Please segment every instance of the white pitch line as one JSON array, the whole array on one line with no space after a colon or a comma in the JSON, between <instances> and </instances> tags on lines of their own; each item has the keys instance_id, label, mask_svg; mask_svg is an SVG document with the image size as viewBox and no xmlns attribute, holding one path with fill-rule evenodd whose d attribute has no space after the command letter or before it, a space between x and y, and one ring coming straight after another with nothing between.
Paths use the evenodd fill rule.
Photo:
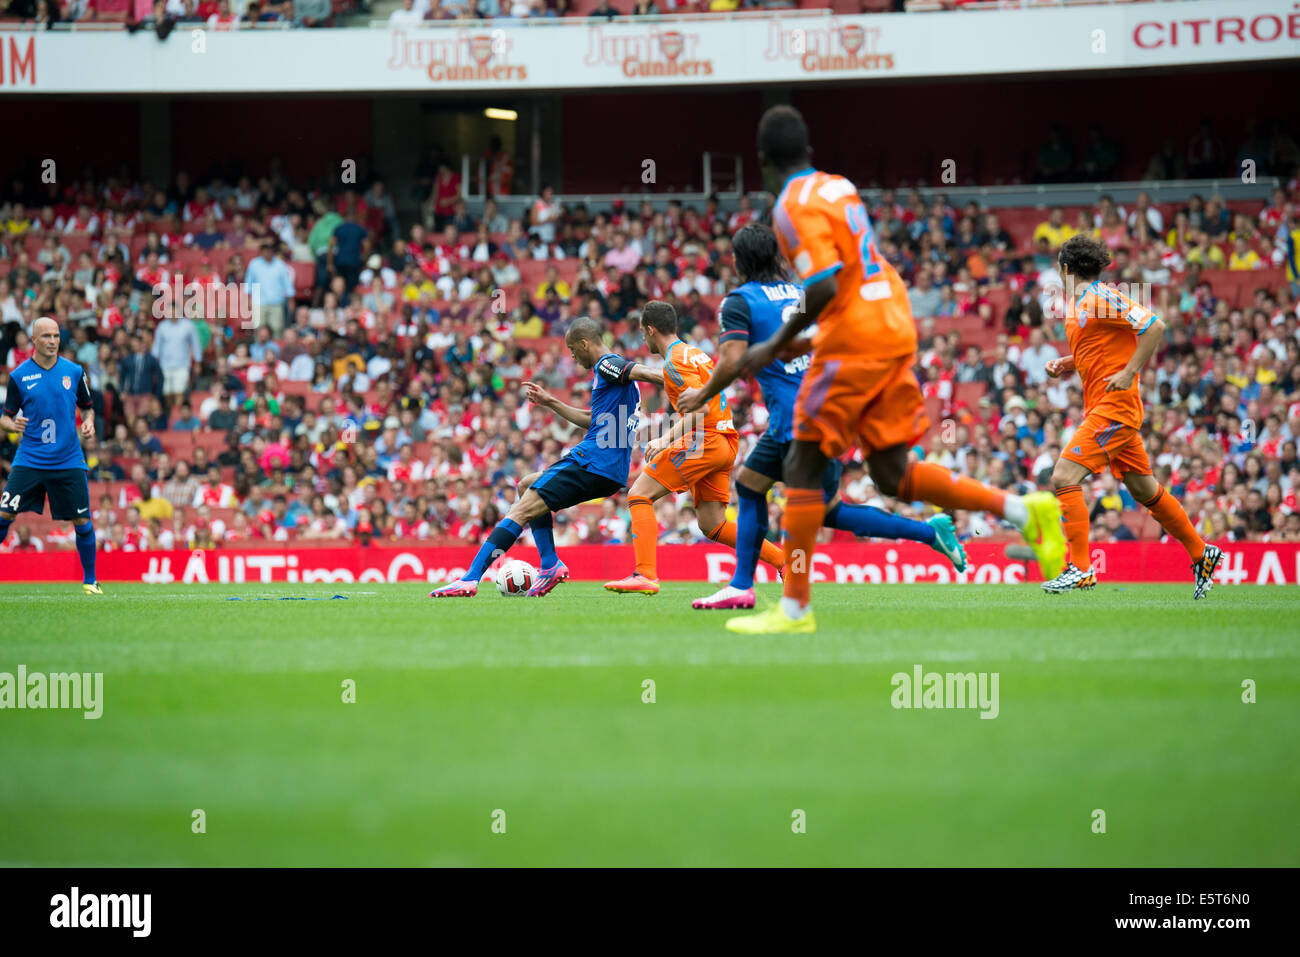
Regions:
<instances>
[{"instance_id":1,"label":"white pitch line","mask_svg":"<svg viewBox=\"0 0 1300 957\"><path fill-rule=\"evenodd\" d=\"M1043 664L1055 662L1080 661L1101 664L1142 661L1223 660L1250 662L1299 659L1300 652L1292 649L1266 649L1248 654L1201 651L1182 653L1147 650L1124 654L1095 654L1088 652L1048 656L1039 654L983 656L967 651L909 649L904 652L851 653L838 655L758 657L712 655L696 652L680 656L641 654L615 656L573 655L516 658L501 656L420 661L380 654L365 663L367 667L407 672L464 670L473 668L494 669L621 668L670 667L767 667L900 665L925 662L970 663L983 662ZM301 666L293 662L264 660L249 668L231 667L228 657L219 658L223 669L238 674L330 674L356 665L356 660L322 662L319 656ZM202 657L185 662L182 670L167 670L116 668L118 675L146 676L187 674L187 669L203 667L207 662Z\"/></svg>"}]
</instances>

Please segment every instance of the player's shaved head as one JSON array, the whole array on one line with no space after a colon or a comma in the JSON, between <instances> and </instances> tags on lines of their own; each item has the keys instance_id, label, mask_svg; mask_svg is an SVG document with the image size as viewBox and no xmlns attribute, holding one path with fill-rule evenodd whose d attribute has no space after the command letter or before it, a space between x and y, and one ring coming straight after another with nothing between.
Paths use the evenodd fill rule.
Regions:
<instances>
[{"instance_id":1,"label":"player's shaved head","mask_svg":"<svg viewBox=\"0 0 1300 957\"><path fill-rule=\"evenodd\" d=\"M741 228L733 237L732 246L736 268L743 281L774 281L781 278L780 252L776 236L772 230L762 224L752 223Z\"/></svg>"},{"instance_id":2,"label":"player's shaved head","mask_svg":"<svg viewBox=\"0 0 1300 957\"><path fill-rule=\"evenodd\" d=\"M678 319L675 310L671 304L658 300L650 300L643 309L641 316L641 323L643 327L653 329L663 335L674 336L678 335Z\"/></svg>"},{"instance_id":3,"label":"player's shaved head","mask_svg":"<svg viewBox=\"0 0 1300 957\"><path fill-rule=\"evenodd\" d=\"M580 316L574 320L568 329L565 336L566 343L572 345L585 341L598 345L603 343L603 328L601 323L588 316Z\"/></svg>"},{"instance_id":4,"label":"player's shaved head","mask_svg":"<svg viewBox=\"0 0 1300 957\"><path fill-rule=\"evenodd\" d=\"M765 161L780 169L806 164L808 160L809 146L808 129L800 113L793 107L786 105L778 105L767 110L761 119L758 131L758 149Z\"/></svg>"},{"instance_id":5,"label":"player's shaved head","mask_svg":"<svg viewBox=\"0 0 1300 957\"><path fill-rule=\"evenodd\" d=\"M34 349L34 355L41 365L48 368L57 358L61 344L61 337L59 325L54 319L47 317L40 317L32 324L31 338Z\"/></svg>"},{"instance_id":6,"label":"player's shaved head","mask_svg":"<svg viewBox=\"0 0 1300 957\"><path fill-rule=\"evenodd\" d=\"M1095 280L1111 262L1111 255L1104 243L1090 236L1080 234L1072 237L1063 244L1058 257L1058 264L1078 279L1087 280Z\"/></svg>"},{"instance_id":7,"label":"player's shaved head","mask_svg":"<svg viewBox=\"0 0 1300 957\"><path fill-rule=\"evenodd\" d=\"M593 368L604 351L604 327L602 323L588 316L580 316L572 322L565 334L565 343L576 362L584 368Z\"/></svg>"}]
</instances>

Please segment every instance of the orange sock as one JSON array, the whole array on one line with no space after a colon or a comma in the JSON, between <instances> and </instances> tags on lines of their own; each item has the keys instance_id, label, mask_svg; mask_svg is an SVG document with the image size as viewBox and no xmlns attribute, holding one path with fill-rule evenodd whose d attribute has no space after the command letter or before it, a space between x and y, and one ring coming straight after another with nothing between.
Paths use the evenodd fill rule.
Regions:
<instances>
[{"instance_id":1,"label":"orange sock","mask_svg":"<svg viewBox=\"0 0 1300 957\"><path fill-rule=\"evenodd\" d=\"M725 521L716 528L706 533L708 538L728 547L734 548L736 544L736 523L731 521ZM772 542L765 540L761 544L760 558L778 570L785 560L784 550Z\"/></svg>"},{"instance_id":2,"label":"orange sock","mask_svg":"<svg viewBox=\"0 0 1300 957\"><path fill-rule=\"evenodd\" d=\"M1205 544L1194 528L1182 506L1160 486L1154 498L1142 504L1157 520L1165 531L1179 541L1193 560L1199 560L1204 554Z\"/></svg>"},{"instance_id":3,"label":"orange sock","mask_svg":"<svg viewBox=\"0 0 1300 957\"><path fill-rule=\"evenodd\" d=\"M635 572L650 579L657 580L656 551L657 547L658 525L653 505L649 498L629 495L628 504L631 515L631 524L634 550L636 561Z\"/></svg>"},{"instance_id":4,"label":"orange sock","mask_svg":"<svg viewBox=\"0 0 1300 957\"><path fill-rule=\"evenodd\" d=\"M806 606L810 600L810 577L812 558L815 550L816 538L824 517L826 503L821 489L788 489L787 502L783 520L786 568L784 584L784 595Z\"/></svg>"},{"instance_id":5,"label":"orange sock","mask_svg":"<svg viewBox=\"0 0 1300 957\"><path fill-rule=\"evenodd\" d=\"M1002 516L1004 512L1007 493L986 485L968 477L958 475L934 463L917 462L908 464L899 488L898 499L905 501L924 501L946 509L962 509L972 511L986 511Z\"/></svg>"},{"instance_id":6,"label":"orange sock","mask_svg":"<svg viewBox=\"0 0 1300 957\"><path fill-rule=\"evenodd\" d=\"M1064 533L1069 545L1070 562L1083 571L1091 570L1089 543L1090 519L1080 485L1072 485L1056 489L1056 494L1062 510Z\"/></svg>"}]
</instances>

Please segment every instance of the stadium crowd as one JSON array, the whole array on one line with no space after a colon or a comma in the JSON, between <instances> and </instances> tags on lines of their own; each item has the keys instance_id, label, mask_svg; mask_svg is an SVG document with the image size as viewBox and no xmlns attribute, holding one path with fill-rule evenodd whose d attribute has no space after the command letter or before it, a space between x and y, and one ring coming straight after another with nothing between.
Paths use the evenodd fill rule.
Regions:
<instances>
[{"instance_id":1,"label":"stadium crowd","mask_svg":"<svg viewBox=\"0 0 1300 957\"><path fill-rule=\"evenodd\" d=\"M60 23L101 25L116 22L154 27L164 39L177 24L202 25L219 31L261 25L307 28L346 25L340 14L370 14L374 3L354 0L12 0L2 8L8 17L48 28ZM726 13L749 9L763 10L795 7L792 0L552 0L403 0L386 16L391 27L410 26L421 22L564 17L614 18L620 16L651 16L676 13ZM827 0L825 6L841 13L879 12L903 7L897 0L860 0L846 4L841 0Z\"/></svg>"},{"instance_id":2,"label":"stadium crowd","mask_svg":"<svg viewBox=\"0 0 1300 957\"><path fill-rule=\"evenodd\" d=\"M30 324L43 314L57 319L65 334L64 354L85 368L96 402L98 438L86 447L101 548L138 550L285 542L477 544L509 507L519 478L553 461L576 439L574 426L521 399L525 379L582 404L591 376L575 366L560 338L573 316L589 315L607 323L609 348L650 362L636 324L639 307L651 297L670 301L681 316L683 339L713 353L718 301L736 282L728 237L762 212L746 198L726 213L713 198L696 207L633 198L599 209L560 204L547 186L521 219L508 219L490 199L479 216L470 212L444 169L429 169L421 221L402 225L382 181L328 195L297 188L279 173L157 186L122 175L10 195L0 213L0 397L11 369L30 355ZM1296 258L1300 235L1293 181L1264 204L1207 198L1159 206L1140 196L1129 208L1103 195L1088 209L1038 211L951 206L944 196L882 192L870 203L878 248L907 281L921 341L918 368L933 422L915 452L1007 489L1047 487L1053 462L1082 416L1079 382L1049 380L1044 364L1063 349L1063 310L1054 250L1078 229L1102 235L1116 257L1105 278L1146 296L1170 325L1169 337L1141 377L1148 407L1144 436L1160 481L1179 497L1207 540L1300 540L1300 351ZM1090 483L1095 541L1159 535L1111 476ZM629 523L622 495L557 517L556 545L626 541ZM748 385L738 382L729 398L745 452L765 427L765 412ZM6 542L7 551L71 545L68 531L28 515ZM703 541L688 498L659 506L664 542ZM915 512L907 503L882 503L860 463L847 462L843 497ZM961 515L957 525L964 536L999 535L987 516ZM646 392L642 411L651 428L665 419L663 394ZM0 438L0 474L8 470L17 436ZM780 526L780 492L771 500L773 535Z\"/></svg>"}]
</instances>

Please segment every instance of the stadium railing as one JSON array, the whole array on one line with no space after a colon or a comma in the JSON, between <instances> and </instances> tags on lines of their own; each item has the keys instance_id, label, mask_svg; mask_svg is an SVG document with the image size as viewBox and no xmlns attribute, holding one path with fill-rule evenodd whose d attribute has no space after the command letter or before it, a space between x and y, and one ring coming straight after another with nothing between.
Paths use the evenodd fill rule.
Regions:
<instances>
[{"instance_id":1,"label":"stadium railing","mask_svg":"<svg viewBox=\"0 0 1300 957\"><path fill-rule=\"evenodd\" d=\"M1139 193L1147 193L1154 204L1183 202L1198 194L1204 199L1217 198L1223 201L1268 201L1274 188L1285 185L1278 177L1261 177L1257 182L1248 184L1236 179L1095 182L1067 184L1032 184L997 186L964 186L960 185L873 187L859 188L859 193L869 205L877 201L888 188L899 198L907 198L915 191L928 201L942 195L955 207L973 200L992 212L1006 208L1050 209L1055 206L1065 207L1094 205L1103 193L1123 205L1134 201ZM702 190L670 192L580 193L555 194L554 201L567 206L607 207L618 200L630 208L648 200L660 212L672 201L701 205L713 195L720 200L720 205L730 211L740 193ZM516 194L496 197L499 210L509 218L521 218L537 197L533 194ZM483 193L470 193L466 186L462 195L474 215L482 212ZM478 157L465 157L462 167L462 184L469 183L469 172L477 172ZM766 191L748 191L746 195L760 211L765 205ZM706 164L710 153L701 154Z\"/></svg>"},{"instance_id":2,"label":"stadium railing","mask_svg":"<svg viewBox=\"0 0 1300 957\"><path fill-rule=\"evenodd\" d=\"M559 27L595 26L610 24L649 24L696 21L789 19L796 18L822 19L836 16L835 11L829 8L805 9L794 7L783 7L758 10L743 10L723 12L695 11L676 11L647 16L621 15L612 18L572 16L560 17L494 18L492 22L502 21L497 25L533 29L551 29ZM411 23L392 23L387 20L370 20L367 25L372 29L434 30L445 29L465 29L466 20L436 20Z\"/></svg>"}]
</instances>

